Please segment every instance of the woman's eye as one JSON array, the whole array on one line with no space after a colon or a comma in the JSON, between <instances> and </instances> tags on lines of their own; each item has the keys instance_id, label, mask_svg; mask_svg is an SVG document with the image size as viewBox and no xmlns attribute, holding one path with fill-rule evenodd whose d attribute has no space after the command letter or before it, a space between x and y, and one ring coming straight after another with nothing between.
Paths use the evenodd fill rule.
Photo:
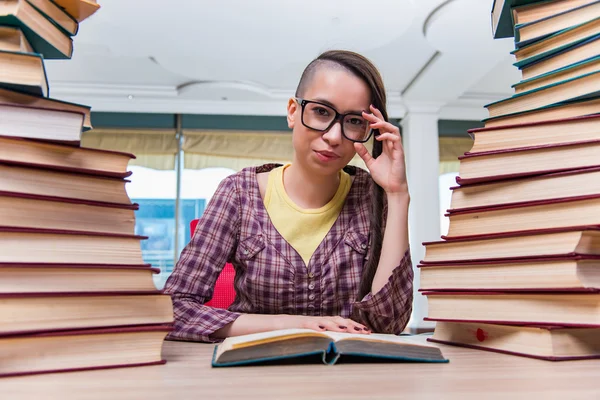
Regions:
<instances>
[{"instance_id":1,"label":"woman's eye","mask_svg":"<svg viewBox=\"0 0 600 400\"><path fill-rule=\"evenodd\" d=\"M351 125L362 125L364 124L364 120L359 118L352 118L348 120Z\"/></svg>"},{"instance_id":2,"label":"woman's eye","mask_svg":"<svg viewBox=\"0 0 600 400\"><path fill-rule=\"evenodd\" d=\"M326 109L322 107L316 107L314 110L315 113L321 116L327 116L329 115L329 111Z\"/></svg>"}]
</instances>

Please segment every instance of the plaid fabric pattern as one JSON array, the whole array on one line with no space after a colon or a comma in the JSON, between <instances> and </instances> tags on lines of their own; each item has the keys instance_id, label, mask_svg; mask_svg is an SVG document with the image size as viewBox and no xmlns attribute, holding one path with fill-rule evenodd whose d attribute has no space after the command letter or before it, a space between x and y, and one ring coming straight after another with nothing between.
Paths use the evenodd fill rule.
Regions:
<instances>
[{"instance_id":1,"label":"plaid fabric pattern","mask_svg":"<svg viewBox=\"0 0 600 400\"><path fill-rule=\"evenodd\" d=\"M340 316L353 319L370 327L375 332L400 334L408 321L412 309L413 287L413 271L409 250L405 255L385 286L376 294L368 294L361 302L356 301L361 274L369 253L369 216L372 180L365 170L348 166L345 171L354 176L352 186L337 220L306 266L299 254L279 234L270 220L259 191L256 174L269 171L278 165L270 164L259 167L247 168L223 180L201 218L191 241L184 249L172 274L166 283L165 290L173 299L175 322L174 330L169 334L169 339L214 342L219 341L211 336L215 331L232 322L242 313L311 315L316 316ZM236 271L235 286L237 294L235 301L227 310L213 308L203 305L212 297L214 283L226 262L232 263Z\"/></svg>"}]
</instances>

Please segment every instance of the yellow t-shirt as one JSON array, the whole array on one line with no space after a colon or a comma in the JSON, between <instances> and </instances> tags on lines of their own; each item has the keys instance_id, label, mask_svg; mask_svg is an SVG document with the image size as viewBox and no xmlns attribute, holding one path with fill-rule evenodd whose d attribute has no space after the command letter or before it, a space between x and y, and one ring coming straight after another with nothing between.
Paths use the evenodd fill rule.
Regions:
<instances>
[{"instance_id":1,"label":"yellow t-shirt","mask_svg":"<svg viewBox=\"0 0 600 400\"><path fill-rule=\"evenodd\" d=\"M337 219L343 207L344 202L351 186L351 177L345 172L341 170L339 187L333 198L323 207L316 209L304 209L299 207L290 199L285 190L283 182L283 172L290 164L270 170L264 201L266 209L274 226L282 236L300 255L307 266L310 259L315 251Z\"/></svg>"}]
</instances>

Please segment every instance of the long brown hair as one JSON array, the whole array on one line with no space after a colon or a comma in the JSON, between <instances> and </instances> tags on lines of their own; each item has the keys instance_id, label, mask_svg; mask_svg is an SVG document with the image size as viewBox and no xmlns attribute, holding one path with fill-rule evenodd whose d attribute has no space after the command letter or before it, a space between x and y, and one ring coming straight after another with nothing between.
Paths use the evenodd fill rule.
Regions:
<instances>
[{"instance_id":1,"label":"long brown hair","mask_svg":"<svg viewBox=\"0 0 600 400\"><path fill-rule=\"evenodd\" d=\"M387 122L388 118L386 106L386 94L382 78L378 70L372 62L365 57L355 52L340 50L331 50L321 54L307 66L303 73L295 95L301 97L318 69L324 65L332 65L346 69L362 80L369 86L371 93L371 103L380 111ZM382 224L383 220L384 190L373 181L372 188L372 197L370 225L370 237L371 245L369 257L367 264L363 270L357 300L360 300L371 291L372 282L380 259L383 237ZM377 158L382 152L382 142L373 140L372 157Z\"/></svg>"}]
</instances>

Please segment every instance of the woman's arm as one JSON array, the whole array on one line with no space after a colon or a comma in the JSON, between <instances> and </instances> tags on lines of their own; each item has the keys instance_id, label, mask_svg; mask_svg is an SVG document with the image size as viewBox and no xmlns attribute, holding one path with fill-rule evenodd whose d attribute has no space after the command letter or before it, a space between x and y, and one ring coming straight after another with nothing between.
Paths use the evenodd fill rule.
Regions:
<instances>
[{"instance_id":1,"label":"woman's arm","mask_svg":"<svg viewBox=\"0 0 600 400\"><path fill-rule=\"evenodd\" d=\"M371 122L371 128L380 130L376 140L382 142L382 153L375 159L368 152L363 144L355 144L356 151L364 161L374 181L384 189L387 202L387 214L380 257L371 287L371 291L362 301L355 303L354 314L357 320L365 322L376 331L400 334L408 322L412 310L413 288L413 273L408 240L408 210L410 199L407 185L404 156L399 129L385 120L380 111L371 105L371 113L363 113L363 116Z\"/></svg>"},{"instance_id":2,"label":"woman's arm","mask_svg":"<svg viewBox=\"0 0 600 400\"><path fill-rule=\"evenodd\" d=\"M214 342L213 333L238 318L240 314L221 309L209 307L204 305L212 296L215 283L227 260L231 257L236 248L240 221L239 198L235 177L228 177L222 181L201 218L191 240L184 249L173 272L166 282L164 291L172 296L174 315L174 330L169 334L168 339Z\"/></svg>"},{"instance_id":3,"label":"woman's arm","mask_svg":"<svg viewBox=\"0 0 600 400\"><path fill-rule=\"evenodd\" d=\"M223 338L273 330L298 328L311 329L318 331L329 331L359 333L371 333L367 327L352 320L340 317L320 317L282 314L278 315L242 314L234 321L213 333L215 338Z\"/></svg>"},{"instance_id":4,"label":"woman's arm","mask_svg":"<svg viewBox=\"0 0 600 400\"><path fill-rule=\"evenodd\" d=\"M389 280L394 270L399 264L409 249L408 232L408 210L410 199L408 191L404 192L387 194L387 215L381 253L378 267L373 280L372 287L372 294L378 293Z\"/></svg>"}]
</instances>

